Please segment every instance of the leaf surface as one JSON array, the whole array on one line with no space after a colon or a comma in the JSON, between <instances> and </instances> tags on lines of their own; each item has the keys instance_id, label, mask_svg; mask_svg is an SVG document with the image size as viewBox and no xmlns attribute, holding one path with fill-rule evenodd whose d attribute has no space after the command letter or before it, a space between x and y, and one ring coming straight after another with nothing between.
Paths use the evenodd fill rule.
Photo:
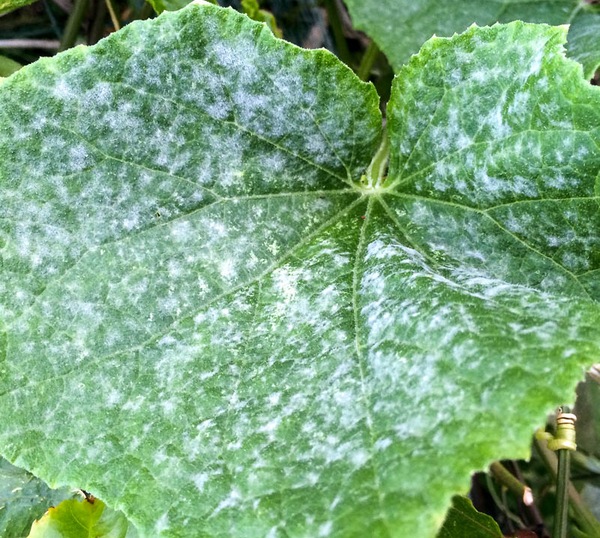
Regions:
<instances>
[{"instance_id":1,"label":"leaf surface","mask_svg":"<svg viewBox=\"0 0 600 538\"><path fill-rule=\"evenodd\" d=\"M516 20L557 25L574 22L575 26L569 36L569 51L575 59L583 61L587 75L589 56L597 57L597 39L593 34L593 30L597 25L596 17L592 17L584 6L584 2L576 0L490 0L482 2L477 0L458 0L451 2L440 2L436 0L348 0L347 3L354 25L371 36L387 56L392 66L397 70L414 54L418 51L422 44L433 35L442 36L450 36L458 32L462 32L473 23L483 26L498 22L505 23Z\"/></svg>"},{"instance_id":2,"label":"leaf surface","mask_svg":"<svg viewBox=\"0 0 600 538\"><path fill-rule=\"evenodd\" d=\"M360 181L380 141L381 122L376 93L325 51L304 51L274 38L269 30L232 11L209 6L193 6L148 22L133 24L90 49L79 48L21 70L0 86L0 138L2 197L3 276L0 285L3 330L0 387L0 451L48 481L81 487L126 513L144 536L344 537L435 536L452 495L467 488L470 473L497 458L526 456L532 429L553 406L568 400L584 365L591 364L599 349L597 201L594 186L599 166L597 119L600 97L560 53L565 31L521 24L470 31L454 40L433 40L397 78L388 112L391 152L390 173L384 185Z\"/></svg>"}]
</instances>

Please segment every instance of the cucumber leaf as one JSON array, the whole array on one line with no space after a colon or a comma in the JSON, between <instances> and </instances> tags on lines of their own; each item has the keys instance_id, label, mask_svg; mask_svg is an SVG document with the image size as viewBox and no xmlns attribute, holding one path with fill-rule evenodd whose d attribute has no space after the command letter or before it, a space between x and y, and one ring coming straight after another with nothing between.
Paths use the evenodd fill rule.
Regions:
<instances>
[{"instance_id":1,"label":"cucumber leaf","mask_svg":"<svg viewBox=\"0 0 600 538\"><path fill-rule=\"evenodd\" d=\"M600 165L598 118L600 95L581 78L580 67L563 57L564 30L518 23L430 41L397 77L388 111L390 168L387 180L366 169L381 140L381 118L375 91L326 51L304 51L274 38L268 29L231 10L195 5L150 21L134 23L91 48L78 48L22 69L0 86L0 155L1 208L2 274L0 281L0 453L52 484L83 487L127 515L143 536L260 537L436 536L452 495L467 490L470 473L496 459L527 456L531 431L552 407L570 399L576 382L600 350L597 199L594 187Z\"/></svg>"}]
</instances>

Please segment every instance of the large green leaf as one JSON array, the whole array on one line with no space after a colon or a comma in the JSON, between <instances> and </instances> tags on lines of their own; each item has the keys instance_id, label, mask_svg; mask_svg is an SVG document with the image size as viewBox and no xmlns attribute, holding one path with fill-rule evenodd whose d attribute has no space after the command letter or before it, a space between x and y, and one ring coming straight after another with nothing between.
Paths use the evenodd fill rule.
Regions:
<instances>
[{"instance_id":1,"label":"large green leaf","mask_svg":"<svg viewBox=\"0 0 600 538\"><path fill-rule=\"evenodd\" d=\"M388 113L392 168L384 186L361 178L379 142L381 121L375 92L325 51L304 51L274 38L267 29L232 11L209 6L193 6L151 21L133 24L91 49L80 48L20 70L0 87L0 142L2 197L3 276L0 291L3 327L0 397L0 452L52 483L78 485L125 512L145 536L254 537L434 536L453 493L466 490L471 472L497 458L527 455L531 430L554 405L569 400L575 383L599 352L597 200L593 189L600 162L597 125L600 95L580 78L577 66L561 57L564 30L518 24L471 31L452 40L434 40L398 75Z\"/></svg>"},{"instance_id":2,"label":"large green leaf","mask_svg":"<svg viewBox=\"0 0 600 538\"><path fill-rule=\"evenodd\" d=\"M22 538L27 535L34 520L43 515L48 508L72 496L68 489L52 490L43 482L22 469L12 466L5 459L0 459L0 535L4 538Z\"/></svg>"},{"instance_id":3,"label":"large green leaf","mask_svg":"<svg viewBox=\"0 0 600 538\"><path fill-rule=\"evenodd\" d=\"M450 36L457 32L461 32L474 23L482 25L519 20L535 23L560 24L570 23L574 18L576 22L569 36L569 52L575 59L583 61L588 73L589 56L598 59L600 39L592 30L599 25L586 6L586 0L455 0L451 2L442 2L438 0L346 0L355 26L370 35L385 53L393 66L398 69L433 35Z\"/></svg>"}]
</instances>

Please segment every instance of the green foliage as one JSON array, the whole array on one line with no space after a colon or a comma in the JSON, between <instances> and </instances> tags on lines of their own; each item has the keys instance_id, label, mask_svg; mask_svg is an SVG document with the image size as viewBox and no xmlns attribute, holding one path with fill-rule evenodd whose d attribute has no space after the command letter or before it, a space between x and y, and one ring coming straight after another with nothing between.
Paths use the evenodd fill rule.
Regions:
<instances>
[{"instance_id":1,"label":"green foliage","mask_svg":"<svg viewBox=\"0 0 600 538\"><path fill-rule=\"evenodd\" d=\"M9 76L20 69L22 66L18 63L4 56L0 56L0 78L4 78Z\"/></svg>"},{"instance_id":2,"label":"green foliage","mask_svg":"<svg viewBox=\"0 0 600 538\"><path fill-rule=\"evenodd\" d=\"M25 6L34 2L36 0L0 0L0 15L4 14L19 8Z\"/></svg>"},{"instance_id":3,"label":"green foliage","mask_svg":"<svg viewBox=\"0 0 600 538\"><path fill-rule=\"evenodd\" d=\"M148 3L153 7L156 12L160 14L164 11L176 11L183 8L189 4L192 0L148 0ZM217 0L199 0L199 2L207 2L214 5L217 5Z\"/></svg>"},{"instance_id":4,"label":"green foliage","mask_svg":"<svg viewBox=\"0 0 600 538\"><path fill-rule=\"evenodd\" d=\"M128 530L131 526L122 513L110 510L103 502L98 499L91 498L83 500L72 499L63 501L56 507L51 509L38 521L33 524L28 538L137 538L137 533Z\"/></svg>"},{"instance_id":5,"label":"green foliage","mask_svg":"<svg viewBox=\"0 0 600 538\"><path fill-rule=\"evenodd\" d=\"M22 469L13 466L4 459L0 459L0 535L4 538L21 538L27 535L33 520L43 515L49 507L57 504L71 496L69 489L52 490L43 482Z\"/></svg>"},{"instance_id":6,"label":"green foliage","mask_svg":"<svg viewBox=\"0 0 600 538\"><path fill-rule=\"evenodd\" d=\"M600 162L600 92L582 80L580 67L563 57L564 29L518 23L470 30L452 39L433 39L397 74L387 112L390 166L385 178L381 155L367 168L383 137L376 91L326 51L304 51L275 38L266 27L230 10L196 5L151 21L133 24L91 48L79 48L22 69L0 86L0 151L1 221L0 452L52 483L78 485L124 511L143 536L431 537L439 530L451 496L467 490L470 473L495 459L527 456L531 431L553 406L571 399L575 384L600 351L599 221L595 186Z\"/></svg>"},{"instance_id":7,"label":"green foliage","mask_svg":"<svg viewBox=\"0 0 600 538\"><path fill-rule=\"evenodd\" d=\"M600 6L596 5L587 5L581 9L571 21L568 37L568 52L570 56L582 64L584 69L584 74L586 78L592 78L595 72L600 65Z\"/></svg>"},{"instance_id":8,"label":"green foliage","mask_svg":"<svg viewBox=\"0 0 600 538\"><path fill-rule=\"evenodd\" d=\"M445 522L436 538L504 538L497 524L491 517L481 513L476 510L469 499L461 496L457 496L452 499L452 505L447 514Z\"/></svg>"},{"instance_id":9,"label":"green foliage","mask_svg":"<svg viewBox=\"0 0 600 538\"><path fill-rule=\"evenodd\" d=\"M364 31L374 39L396 70L406 63L411 55L416 53L424 42L433 35L450 36L457 32L462 32L471 24L485 25L501 22L505 23L516 20L557 25L573 22L574 26L569 36L569 51L574 58L584 63L586 76L593 74L593 70L600 62L600 34L598 30L598 17L592 6L588 7L581 0L544 0L522 1L496 0L485 1L473 0L456 0L452 2L441 2L437 0L346 0L355 26Z\"/></svg>"},{"instance_id":10,"label":"green foliage","mask_svg":"<svg viewBox=\"0 0 600 538\"><path fill-rule=\"evenodd\" d=\"M241 0L241 5L244 12L252 19L266 24L275 36L282 38L282 31L277 27L277 23L272 13L268 11L261 9L258 0Z\"/></svg>"}]
</instances>

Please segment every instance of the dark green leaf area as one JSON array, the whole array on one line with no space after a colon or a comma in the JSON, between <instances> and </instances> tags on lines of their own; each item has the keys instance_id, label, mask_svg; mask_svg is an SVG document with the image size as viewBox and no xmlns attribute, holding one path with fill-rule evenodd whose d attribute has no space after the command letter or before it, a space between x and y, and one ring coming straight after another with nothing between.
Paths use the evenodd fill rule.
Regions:
<instances>
[{"instance_id":1,"label":"dark green leaf area","mask_svg":"<svg viewBox=\"0 0 600 538\"><path fill-rule=\"evenodd\" d=\"M398 197L395 214L409 235L426 249L427 255L485 269L495 277L556 293L573 294L596 300L599 296L592 272L600 268L596 180L600 163L599 141L600 95L581 78L579 67L563 57L564 31L557 29L541 31L536 27L516 23L487 29L473 29L449 41L433 39L398 75L389 107L389 130L393 141L389 185Z\"/></svg>"}]
</instances>

